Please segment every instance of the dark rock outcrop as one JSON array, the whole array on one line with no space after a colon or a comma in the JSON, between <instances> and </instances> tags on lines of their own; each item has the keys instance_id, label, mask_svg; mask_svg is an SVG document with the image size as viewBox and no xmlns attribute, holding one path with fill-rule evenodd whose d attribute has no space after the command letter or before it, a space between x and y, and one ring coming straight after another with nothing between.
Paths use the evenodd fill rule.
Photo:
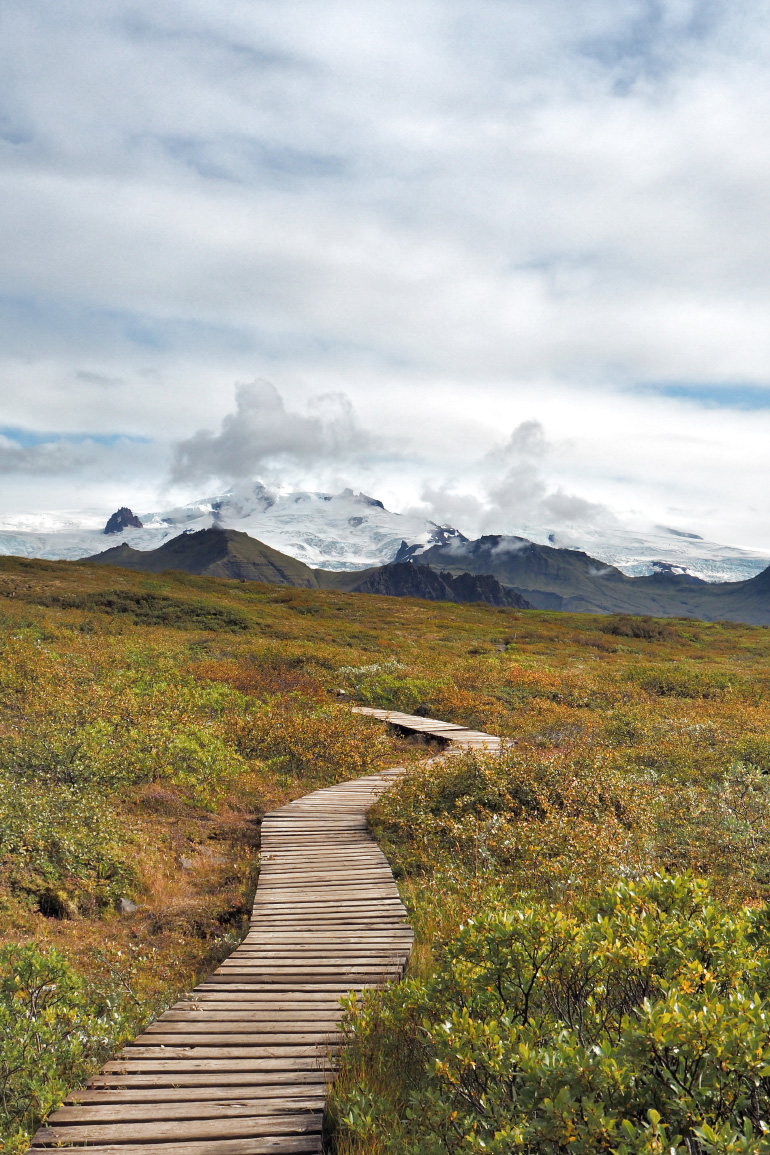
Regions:
<instances>
[{"instance_id":1,"label":"dark rock outcrop","mask_svg":"<svg viewBox=\"0 0 770 1155\"><path fill-rule=\"evenodd\" d=\"M109 518L104 529L104 534L111 534L120 533L129 528L143 528L143 522L127 507L122 507L114 513Z\"/></svg>"},{"instance_id":2,"label":"dark rock outcrop","mask_svg":"<svg viewBox=\"0 0 770 1155\"><path fill-rule=\"evenodd\" d=\"M497 579L489 575L475 575L464 573L455 576L447 572L436 572L428 567L416 566L410 562L390 564L362 571L332 574L328 571L315 571L323 588L338 588L354 592L400 597L413 597L434 601L445 601L460 604L483 602L500 607L533 608L520 594L503 586Z\"/></svg>"}]
</instances>

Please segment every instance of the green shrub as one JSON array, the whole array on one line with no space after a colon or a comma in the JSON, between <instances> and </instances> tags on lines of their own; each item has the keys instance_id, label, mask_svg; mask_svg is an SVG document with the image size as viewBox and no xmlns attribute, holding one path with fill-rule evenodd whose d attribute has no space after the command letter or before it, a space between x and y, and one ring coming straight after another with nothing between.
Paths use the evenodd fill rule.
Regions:
<instances>
[{"instance_id":1,"label":"green shrub","mask_svg":"<svg viewBox=\"0 0 770 1155\"><path fill-rule=\"evenodd\" d=\"M50 596L44 599L46 604L116 615L129 615L134 624L168 626L184 629L196 629L218 631L242 631L251 628L251 622L243 615L229 607L198 601L190 601L161 594L115 589L78 595Z\"/></svg>"},{"instance_id":2,"label":"green shrub","mask_svg":"<svg viewBox=\"0 0 770 1155\"><path fill-rule=\"evenodd\" d=\"M674 697L690 699L721 697L732 689L736 679L728 673L718 670L702 670L681 662L674 662L664 665L647 665L630 667L627 673L627 678L649 693L664 697Z\"/></svg>"},{"instance_id":3,"label":"green shrub","mask_svg":"<svg viewBox=\"0 0 770 1155\"><path fill-rule=\"evenodd\" d=\"M492 904L463 926L445 949L435 976L426 982L410 981L353 1005L347 1024L354 1048L345 1061L381 1074L339 1093L335 1108L340 1128L359 1138L372 1133L374 1118L382 1151L400 1155L506 1155L515 1149L543 1155L651 1155L656 1152L678 1155L765 1155L770 1149L770 914L765 907L730 915L713 903L707 885L687 878L659 877L607 888L569 915L548 904Z\"/></svg>"},{"instance_id":4,"label":"green shrub","mask_svg":"<svg viewBox=\"0 0 770 1155\"><path fill-rule=\"evenodd\" d=\"M618 615L609 619L599 627L604 633L615 636L641 639L649 641L672 641L678 639L680 635L669 623L648 617L640 617L628 615Z\"/></svg>"},{"instance_id":5,"label":"green shrub","mask_svg":"<svg viewBox=\"0 0 770 1155\"><path fill-rule=\"evenodd\" d=\"M12 893L23 899L28 906L59 917L74 913L76 909L101 908L132 892L137 884L135 871L126 854L126 844L131 840L131 830L124 817L119 823L114 807L97 794L81 787L61 785L54 792L44 784L25 782L0 774L0 870Z\"/></svg>"},{"instance_id":6,"label":"green shrub","mask_svg":"<svg viewBox=\"0 0 770 1155\"><path fill-rule=\"evenodd\" d=\"M59 953L53 949L44 951L35 945L15 946L0 948L0 1146L6 1155L13 1155L24 1150L39 1121L62 1102L69 1088L82 1082L117 1045L127 1030L127 1023L107 1000L95 998Z\"/></svg>"},{"instance_id":7,"label":"green shrub","mask_svg":"<svg viewBox=\"0 0 770 1155\"><path fill-rule=\"evenodd\" d=\"M403 666L394 660L359 667L341 667L338 672L339 676L353 691L357 700L367 705L410 713L420 706L435 700L443 685L437 680L408 676L402 673Z\"/></svg>"},{"instance_id":8,"label":"green shrub","mask_svg":"<svg viewBox=\"0 0 770 1155\"><path fill-rule=\"evenodd\" d=\"M382 727L351 713L347 706L334 703L321 704L298 696L282 701L278 699L261 705L237 721L237 741L240 752L247 757L255 755L266 760L271 769L295 776L326 781L368 773L373 770L387 747L387 737Z\"/></svg>"}]
</instances>

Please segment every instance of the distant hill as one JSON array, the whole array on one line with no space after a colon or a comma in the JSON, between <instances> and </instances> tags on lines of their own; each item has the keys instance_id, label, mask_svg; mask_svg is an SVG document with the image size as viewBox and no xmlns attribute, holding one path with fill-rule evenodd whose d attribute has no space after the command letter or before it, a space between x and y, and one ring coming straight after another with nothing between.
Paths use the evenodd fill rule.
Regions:
<instances>
[{"instance_id":1,"label":"distant hill","mask_svg":"<svg viewBox=\"0 0 770 1155\"><path fill-rule=\"evenodd\" d=\"M281 553L243 532L211 528L191 533L183 533L153 550L138 550L124 544L82 560L119 566L127 569L159 573L166 570L178 570L193 574L264 582L308 588L319 588L313 570L302 562Z\"/></svg>"},{"instance_id":2,"label":"distant hill","mask_svg":"<svg viewBox=\"0 0 770 1155\"><path fill-rule=\"evenodd\" d=\"M409 563L395 564L355 571L330 571L311 568L240 531L212 528L180 535L154 550L141 551L124 544L82 560L148 572L176 570L199 575L264 582L297 587L329 589L403 597L407 596L460 603L485 602L498 606L532 608L524 598L489 575L437 573L428 567L417 567Z\"/></svg>"},{"instance_id":3,"label":"distant hill","mask_svg":"<svg viewBox=\"0 0 770 1155\"><path fill-rule=\"evenodd\" d=\"M770 568L750 579L738 582L710 583L686 574L665 571L642 577L629 577L613 566L605 565L581 551L538 545L523 538L489 535L473 541L434 546L414 558L417 564L452 573L492 574L501 584L513 588L537 608L560 610L571 612L626 613L637 615L698 617L707 620L732 620L755 624L770 624Z\"/></svg>"}]
</instances>

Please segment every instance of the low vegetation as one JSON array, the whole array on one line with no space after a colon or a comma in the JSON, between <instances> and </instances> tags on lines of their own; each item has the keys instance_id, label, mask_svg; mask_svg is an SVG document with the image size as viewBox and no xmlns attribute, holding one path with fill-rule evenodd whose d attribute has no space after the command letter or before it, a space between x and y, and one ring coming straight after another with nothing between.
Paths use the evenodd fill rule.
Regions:
<instances>
[{"instance_id":1,"label":"low vegetation","mask_svg":"<svg viewBox=\"0 0 770 1155\"><path fill-rule=\"evenodd\" d=\"M0 565L0 1136L4 1153L22 1151L36 1126L88 1073L235 947L245 930L258 869L258 819L262 813L324 783L363 774L404 757L397 742L335 700L332 672L356 650L346 645L335 660L335 647L301 639L308 621L302 605L276 601L273 587L238 587L203 579L152 579L71 565L4 560Z\"/></svg>"},{"instance_id":2,"label":"low vegetation","mask_svg":"<svg viewBox=\"0 0 770 1155\"><path fill-rule=\"evenodd\" d=\"M258 815L319 785L410 759L414 771L380 802L374 821L410 908L418 939L407 982L350 1008L350 1037L329 1119L339 1153L452 1152L766 1152L770 1072L767 1023L770 975L766 904L770 896L770 631L724 623L569 615L297 589L174 574L146 575L99 566L3 559L0 566L0 1126L5 1152L19 1152L39 1120L97 1064L229 951L242 935L258 869ZM510 738L499 759L475 755L424 764L424 752L348 711L348 701L425 712Z\"/></svg>"}]
</instances>

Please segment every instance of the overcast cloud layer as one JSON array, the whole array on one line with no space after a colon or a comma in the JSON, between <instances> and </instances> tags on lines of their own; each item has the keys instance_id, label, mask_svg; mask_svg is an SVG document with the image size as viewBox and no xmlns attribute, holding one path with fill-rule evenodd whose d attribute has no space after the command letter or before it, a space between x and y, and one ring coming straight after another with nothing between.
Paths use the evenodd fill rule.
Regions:
<instances>
[{"instance_id":1,"label":"overcast cloud layer","mask_svg":"<svg viewBox=\"0 0 770 1155\"><path fill-rule=\"evenodd\" d=\"M770 545L768 434L770 430L770 8L757 0L323 0L80 0L4 0L0 20L0 427L0 504L5 510L124 503L143 507L199 495L251 471L296 485L364 487L398 509L418 505L445 519L503 529L533 515L557 523L615 515L676 525L737 544Z\"/></svg>"}]
</instances>

